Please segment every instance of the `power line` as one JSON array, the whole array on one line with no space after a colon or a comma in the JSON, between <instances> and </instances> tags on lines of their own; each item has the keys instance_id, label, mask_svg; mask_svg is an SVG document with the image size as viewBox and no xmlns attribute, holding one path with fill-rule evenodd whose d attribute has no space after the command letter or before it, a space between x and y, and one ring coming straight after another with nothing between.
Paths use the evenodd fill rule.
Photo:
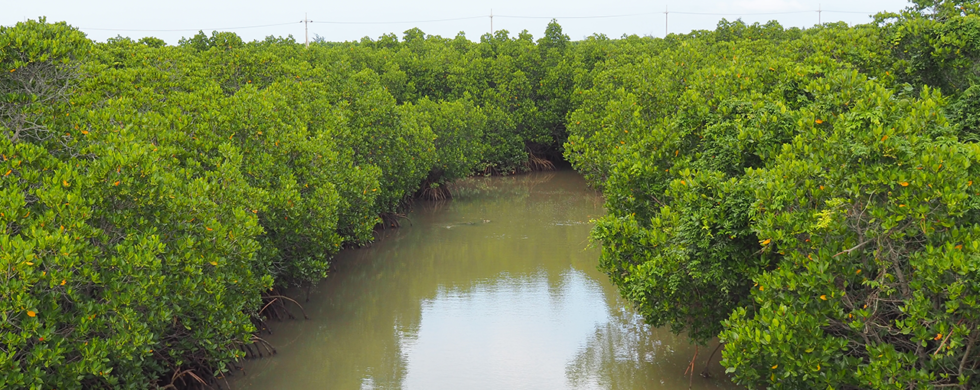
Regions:
<instances>
[{"instance_id":1,"label":"power line","mask_svg":"<svg viewBox=\"0 0 980 390\"><path fill-rule=\"evenodd\" d=\"M874 14L874 12L843 11L817 10L801 10L799 11L767 12L751 13L738 13L738 12L722 13L686 12L681 12L671 11L671 13L690 15L721 16L754 16L777 15L796 14L813 13L817 13L821 12L826 13L840 13L863 14Z\"/></svg>"},{"instance_id":2,"label":"power line","mask_svg":"<svg viewBox=\"0 0 980 390\"><path fill-rule=\"evenodd\" d=\"M584 16L525 16L503 15L493 15L496 17L516 19L590 19L613 18L627 17L644 16L658 14L655 12L651 12L649 13L623 14L615 15Z\"/></svg>"},{"instance_id":3,"label":"power line","mask_svg":"<svg viewBox=\"0 0 980 390\"><path fill-rule=\"evenodd\" d=\"M386 21L382 22L364 21L322 21L312 22L310 23L331 24L339 24L362 25L394 24L421 23L443 22L464 20L481 19L488 17L486 16L471 16L469 17L463 17L443 19L422 20L408 21Z\"/></svg>"},{"instance_id":4,"label":"power line","mask_svg":"<svg viewBox=\"0 0 980 390\"><path fill-rule=\"evenodd\" d=\"M670 12L675 14L692 15L717 16L756 16L775 15L798 14L816 12L818 11L811 11L805 10L803 11L791 11L775 12L753 13L739 13L735 12L729 13L717 13L695 12L682 12L676 11Z\"/></svg>"},{"instance_id":5,"label":"power line","mask_svg":"<svg viewBox=\"0 0 980 390\"><path fill-rule=\"evenodd\" d=\"M487 18L487 15L438 19L393 21L308 21L304 17L304 21L258 25L210 28L176 29L137 29L77 27L83 30L131 32L187 32L223 30L235 30L293 25L299 23L308 23L346 25L380 25L447 22ZM817 12L815 13L874 14L873 12L826 10L805 10L774 12L696 12L670 11L671 14L708 16L727 16L732 17L800 14ZM570 15L560 16L500 15L491 13L491 23L494 18L525 19L600 19L634 17L648 16L658 14L662 12L646 12L640 13L582 16Z\"/></svg>"},{"instance_id":6,"label":"power line","mask_svg":"<svg viewBox=\"0 0 980 390\"><path fill-rule=\"evenodd\" d=\"M875 12L842 11L820 10L798 10L796 11L768 12L734 12L720 13L698 12L669 11L669 13L688 15L723 16L753 16L776 15L795 14L814 13L818 12L835 13L872 14ZM655 15L664 12L649 12L645 13L623 14L607 15L585 16L527 16L505 15L493 15L494 17L518 19L591 19L610 18L631 17Z\"/></svg>"},{"instance_id":7,"label":"power line","mask_svg":"<svg viewBox=\"0 0 980 390\"><path fill-rule=\"evenodd\" d=\"M209 30L213 31L218 30L232 30L280 26L296 24L298 22L291 22L287 23L282 23L262 25L243 26L235 27L207 28L183 29L131 29L109 28L100 28L78 27L80 29L85 30L108 31L139 32L175 32L198 31Z\"/></svg>"}]
</instances>

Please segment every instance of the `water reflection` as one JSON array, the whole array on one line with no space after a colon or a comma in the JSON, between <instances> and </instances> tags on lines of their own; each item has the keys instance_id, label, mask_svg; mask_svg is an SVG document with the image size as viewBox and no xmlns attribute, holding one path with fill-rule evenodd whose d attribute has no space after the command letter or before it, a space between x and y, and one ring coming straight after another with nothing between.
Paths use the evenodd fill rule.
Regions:
<instances>
[{"instance_id":1,"label":"water reflection","mask_svg":"<svg viewBox=\"0 0 980 390\"><path fill-rule=\"evenodd\" d=\"M564 382L566 362L575 356L580 344L596 326L608 320L601 288L580 272L570 271L561 276L557 286L549 285L547 275L542 271L532 275L503 275L492 282L478 285L466 291L456 289L440 291L435 298L422 303L422 326L417 338L403 341L403 350L409 362L405 388L420 389L431 388L432 384L445 383L447 387L471 389L540 389L560 387Z\"/></svg>"},{"instance_id":2,"label":"water reflection","mask_svg":"<svg viewBox=\"0 0 980 390\"><path fill-rule=\"evenodd\" d=\"M689 380L681 376L694 350L684 339L647 326L627 308L605 276L595 270L598 251L588 247L589 220L602 214L602 200L573 172L556 172L505 178L476 178L454 189L455 201L417 204L404 228L383 232L384 237L371 247L341 253L331 276L317 286L305 308L311 319L273 324L276 334L267 337L281 352L275 357L250 361L246 366L247 376L236 376L233 387L241 389L624 389L684 388ZM694 378L694 388L730 388L726 381Z\"/></svg>"}]
</instances>

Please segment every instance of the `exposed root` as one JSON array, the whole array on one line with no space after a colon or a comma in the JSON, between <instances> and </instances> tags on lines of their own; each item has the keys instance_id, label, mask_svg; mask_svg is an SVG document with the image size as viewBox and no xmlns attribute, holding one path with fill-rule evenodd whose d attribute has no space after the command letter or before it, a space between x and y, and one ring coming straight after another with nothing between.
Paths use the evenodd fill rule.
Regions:
<instances>
[{"instance_id":1,"label":"exposed root","mask_svg":"<svg viewBox=\"0 0 980 390\"><path fill-rule=\"evenodd\" d=\"M245 360L246 359L250 358L253 354L252 350L251 349L248 345L243 344L239 344L238 346L241 351L243 352L244 356Z\"/></svg>"},{"instance_id":2,"label":"exposed root","mask_svg":"<svg viewBox=\"0 0 980 390\"><path fill-rule=\"evenodd\" d=\"M264 305L262 309L258 312L258 315L261 316L269 306L278 301L278 298L273 298L273 299Z\"/></svg>"},{"instance_id":3,"label":"exposed root","mask_svg":"<svg viewBox=\"0 0 980 390\"><path fill-rule=\"evenodd\" d=\"M411 220L405 214L391 213L385 213L380 216L382 220L381 227L382 229L386 229L389 227L393 228L397 228L401 227L400 219L408 220L411 225Z\"/></svg>"},{"instance_id":4,"label":"exposed root","mask_svg":"<svg viewBox=\"0 0 980 390\"><path fill-rule=\"evenodd\" d=\"M277 354L277 350L267 341L257 336L253 336L251 340L253 341L253 345L255 345L256 349L260 351L260 357L261 355L261 348L259 347L264 347L270 356Z\"/></svg>"},{"instance_id":5,"label":"exposed root","mask_svg":"<svg viewBox=\"0 0 980 390\"><path fill-rule=\"evenodd\" d=\"M554 163L546 159L538 157L532 153L529 153L528 160L525 164L528 170L533 171L552 171L556 170Z\"/></svg>"},{"instance_id":6,"label":"exposed root","mask_svg":"<svg viewBox=\"0 0 980 390\"><path fill-rule=\"evenodd\" d=\"M273 298L273 300L279 299L291 302L295 304L301 311L303 315L304 319L309 319L309 318L305 312L305 309L302 307L303 306L293 299L285 296L279 295L269 295L271 296L266 296L266 298Z\"/></svg>"},{"instance_id":7,"label":"exposed root","mask_svg":"<svg viewBox=\"0 0 980 390\"><path fill-rule=\"evenodd\" d=\"M192 371L194 370L186 370L185 373L190 376L194 379L201 385L210 388L207 383L201 378Z\"/></svg>"},{"instance_id":8,"label":"exposed root","mask_svg":"<svg viewBox=\"0 0 980 390\"><path fill-rule=\"evenodd\" d=\"M288 319L295 319L295 316L286 308L283 300L281 300L276 296L266 296L262 299L270 299L268 302L259 313L259 319L264 314L266 318L279 320Z\"/></svg>"},{"instance_id":9,"label":"exposed root","mask_svg":"<svg viewBox=\"0 0 980 390\"><path fill-rule=\"evenodd\" d=\"M176 384L178 379L183 383L186 388L192 385L198 385L202 387L210 388L207 382L205 382L202 378L195 374L193 369L188 369L181 371L178 368L174 373L171 379L170 383L162 387L162 389L166 389L170 388L174 389L178 389ZM196 381L189 384L184 378L185 374Z\"/></svg>"},{"instance_id":10,"label":"exposed root","mask_svg":"<svg viewBox=\"0 0 980 390\"><path fill-rule=\"evenodd\" d=\"M500 171L496 168L496 164L491 164L489 163L485 165L483 171L482 169L482 174L485 176L495 176L500 175Z\"/></svg>"},{"instance_id":11,"label":"exposed root","mask_svg":"<svg viewBox=\"0 0 980 390\"><path fill-rule=\"evenodd\" d=\"M290 310L286 306L286 302L290 302L296 305L302 313L305 319L309 319L302 305L295 300L286 296L279 294L276 290L272 290L270 293L262 297L265 303L261 309L254 318L253 321L259 331L264 330L271 334L271 330L262 318L275 319L279 320L296 318Z\"/></svg>"},{"instance_id":12,"label":"exposed root","mask_svg":"<svg viewBox=\"0 0 980 390\"><path fill-rule=\"evenodd\" d=\"M711 374L709 370L709 366L711 361L715 355L722 347L723 343L719 342L719 343L708 358L702 371L700 374L701 377L706 378L710 378Z\"/></svg>"},{"instance_id":13,"label":"exposed root","mask_svg":"<svg viewBox=\"0 0 980 390\"><path fill-rule=\"evenodd\" d=\"M695 367L696 360L699 351L699 347L695 344L695 351L691 361L685 370L684 375L688 375L690 372L689 389L693 388L693 379Z\"/></svg>"},{"instance_id":14,"label":"exposed root","mask_svg":"<svg viewBox=\"0 0 980 390\"><path fill-rule=\"evenodd\" d=\"M267 356L271 357L279 352L267 341L257 336L252 335L251 343L236 343L240 349L245 353L244 358L246 359L263 358ZM239 370L244 371L242 367L232 364L232 368Z\"/></svg>"},{"instance_id":15,"label":"exposed root","mask_svg":"<svg viewBox=\"0 0 980 390\"><path fill-rule=\"evenodd\" d=\"M271 335L272 333L271 329L265 321L261 316L266 307L264 307L257 315L252 317L252 321L256 328L259 333L264 331ZM272 302L270 301L266 306L270 305Z\"/></svg>"},{"instance_id":16,"label":"exposed root","mask_svg":"<svg viewBox=\"0 0 980 390\"><path fill-rule=\"evenodd\" d=\"M424 185L420 192L420 196L422 199L434 201L441 201L453 198L451 191L447 185L440 185L436 183L431 183L427 185Z\"/></svg>"}]
</instances>

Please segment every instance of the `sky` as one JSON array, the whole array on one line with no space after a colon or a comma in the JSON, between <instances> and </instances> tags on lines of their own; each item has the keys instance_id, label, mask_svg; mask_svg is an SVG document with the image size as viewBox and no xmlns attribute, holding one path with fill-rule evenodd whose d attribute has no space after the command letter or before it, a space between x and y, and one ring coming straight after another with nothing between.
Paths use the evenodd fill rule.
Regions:
<instances>
[{"instance_id":1,"label":"sky","mask_svg":"<svg viewBox=\"0 0 980 390\"><path fill-rule=\"evenodd\" d=\"M256 1L252 0L221 1L191 0L149 1L117 0L41 0L23 1L5 0L0 9L0 25L11 26L20 21L46 16L49 22L64 21L86 33L91 40L102 41L119 35L136 39L147 36L157 37L173 44L202 30L209 34L213 30L235 32L246 41L260 40L268 36L292 36L299 42L304 42L304 27L308 27L309 39L319 35L329 41L350 41L368 37L375 39L385 33L394 33L400 37L404 31L416 27L428 34L451 38L462 32L471 40L478 41L480 36L491 30L491 12L493 30L506 29L513 36L525 29L539 39L551 18L556 18L566 34L574 41L598 33L614 38L631 35L663 37L665 33L687 33L693 30L713 29L720 19L736 20L740 18L748 23L776 20L785 27L810 27L819 23L843 21L853 25L872 21L870 15L882 11L900 11L908 5L907 0L708 0L691 1L669 0L494 0L483 2L436 0L380 0L331 2L307 0ZM304 26L304 17L313 22Z\"/></svg>"}]
</instances>

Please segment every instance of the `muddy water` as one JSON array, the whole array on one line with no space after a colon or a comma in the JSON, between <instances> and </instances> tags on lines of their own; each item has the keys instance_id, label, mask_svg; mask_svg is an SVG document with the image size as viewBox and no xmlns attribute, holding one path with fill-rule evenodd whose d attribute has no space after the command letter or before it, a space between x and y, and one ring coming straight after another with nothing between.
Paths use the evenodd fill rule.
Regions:
<instances>
[{"instance_id":1,"label":"muddy water","mask_svg":"<svg viewBox=\"0 0 980 390\"><path fill-rule=\"evenodd\" d=\"M278 356L247 361L246 374L233 377L233 389L685 389L690 379L682 374L695 351L685 338L647 326L627 306L605 275L596 270L598 249L588 249L589 220L603 214L602 199L573 171L561 171L504 178L475 178L458 187L455 201L417 204L403 228L388 231L371 247L341 252L332 275L317 286L304 308L311 319L272 323L274 334L262 336L278 348ZM734 388L724 377L717 355L710 366L717 379L693 378L695 389ZM699 373L707 354L703 351L697 363Z\"/></svg>"}]
</instances>

